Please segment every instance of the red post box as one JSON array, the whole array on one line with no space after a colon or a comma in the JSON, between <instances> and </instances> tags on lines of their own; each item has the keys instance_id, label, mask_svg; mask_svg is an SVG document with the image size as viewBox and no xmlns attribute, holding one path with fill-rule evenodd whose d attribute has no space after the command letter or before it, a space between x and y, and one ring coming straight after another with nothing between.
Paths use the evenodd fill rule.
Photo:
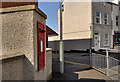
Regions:
<instances>
[{"instance_id":1,"label":"red post box","mask_svg":"<svg viewBox=\"0 0 120 82\"><path fill-rule=\"evenodd\" d=\"M44 25L38 22L37 25L38 23L37 32L37 36L38 50L38 71L44 68L45 66L45 30Z\"/></svg>"}]
</instances>

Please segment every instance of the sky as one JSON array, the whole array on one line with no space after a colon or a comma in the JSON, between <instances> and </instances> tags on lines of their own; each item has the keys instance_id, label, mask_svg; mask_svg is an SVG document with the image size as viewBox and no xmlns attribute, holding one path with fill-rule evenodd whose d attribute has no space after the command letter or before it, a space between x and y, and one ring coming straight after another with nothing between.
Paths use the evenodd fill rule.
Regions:
<instances>
[{"instance_id":1,"label":"sky","mask_svg":"<svg viewBox=\"0 0 120 82\"><path fill-rule=\"evenodd\" d=\"M40 2L39 1L38 6L47 16L46 25L47 25L55 31L58 32L58 13L59 3L57 2Z\"/></svg>"}]
</instances>

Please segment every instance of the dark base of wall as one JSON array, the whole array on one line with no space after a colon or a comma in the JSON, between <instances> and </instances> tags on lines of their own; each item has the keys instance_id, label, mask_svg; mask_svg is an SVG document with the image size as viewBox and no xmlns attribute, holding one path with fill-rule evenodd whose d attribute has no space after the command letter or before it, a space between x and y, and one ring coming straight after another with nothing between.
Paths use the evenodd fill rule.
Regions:
<instances>
[{"instance_id":1,"label":"dark base of wall","mask_svg":"<svg viewBox=\"0 0 120 82\"><path fill-rule=\"evenodd\" d=\"M90 53L90 50L88 49L86 50L76 50L64 51L64 53ZM59 53L59 51L51 51L54 53ZM92 50L92 53L95 53L95 50Z\"/></svg>"},{"instance_id":2,"label":"dark base of wall","mask_svg":"<svg viewBox=\"0 0 120 82\"><path fill-rule=\"evenodd\" d=\"M51 80L52 78L52 73L48 75L47 80Z\"/></svg>"}]
</instances>

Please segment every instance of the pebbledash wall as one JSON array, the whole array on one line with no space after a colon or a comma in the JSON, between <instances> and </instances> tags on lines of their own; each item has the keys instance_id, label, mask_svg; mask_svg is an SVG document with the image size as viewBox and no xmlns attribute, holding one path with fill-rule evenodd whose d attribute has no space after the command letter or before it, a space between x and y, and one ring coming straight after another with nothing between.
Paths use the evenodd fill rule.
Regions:
<instances>
[{"instance_id":1,"label":"pebbledash wall","mask_svg":"<svg viewBox=\"0 0 120 82\"><path fill-rule=\"evenodd\" d=\"M37 71L37 22L43 23L45 27L46 25L46 20L47 16L39 9L34 5L29 5L25 6L19 6L6 8L2 8L0 12L1 12L2 18L2 56L1 58L3 62L2 63L2 80L46 80L51 78L52 70L52 54L51 49L46 49L45 58L45 68L39 71Z\"/></svg>"}]
</instances>

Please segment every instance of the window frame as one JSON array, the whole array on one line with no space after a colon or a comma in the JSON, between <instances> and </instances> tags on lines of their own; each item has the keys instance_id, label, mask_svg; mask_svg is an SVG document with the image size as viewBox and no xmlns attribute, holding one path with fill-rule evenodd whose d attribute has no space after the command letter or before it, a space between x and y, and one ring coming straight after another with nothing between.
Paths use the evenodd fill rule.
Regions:
<instances>
[{"instance_id":1,"label":"window frame","mask_svg":"<svg viewBox=\"0 0 120 82\"><path fill-rule=\"evenodd\" d=\"M109 25L109 18L108 20L109 16L107 13L105 13L104 14L104 23L105 25ZM105 15L105 14L107 15L107 19ZM106 24L106 22L107 22L107 23Z\"/></svg>"},{"instance_id":2,"label":"window frame","mask_svg":"<svg viewBox=\"0 0 120 82\"><path fill-rule=\"evenodd\" d=\"M105 34L105 37L104 46L109 46L109 35L110 34ZM108 38L106 38L106 35L107 35ZM106 41L108 41L107 43L106 45Z\"/></svg>"},{"instance_id":3,"label":"window frame","mask_svg":"<svg viewBox=\"0 0 120 82\"><path fill-rule=\"evenodd\" d=\"M118 26L119 26L119 16L116 16L116 26ZM118 18L117 19L117 17L118 17ZM117 25L117 24L118 24L118 25Z\"/></svg>"},{"instance_id":4,"label":"window frame","mask_svg":"<svg viewBox=\"0 0 120 82\"><path fill-rule=\"evenodd\" d=\"M120 0L119 2L119 11L120 9Z\"/></svg>"},{"instance_id":5,"label":"window frame","mask_svg":"<svg viewBox=\"0 0 120 82\"><path fill-rule=\"evenodd\" d=\"M105 6L107 4L103 1L99 3L102 5Z\"/></svg>"},{"instance_id":6,"label":"window frame","mask_svg":"<svg viewBox=\"0 0 120 82\"><path fill-rule=\"evenodd\" d=\"M95 14L96 24L102 24L101 19L101 12L96 12ZM99 23L97 23L97 19L99 19ZM99 13L99 16L97 16L97 13Z\"/></svg>"}]
</instances>

